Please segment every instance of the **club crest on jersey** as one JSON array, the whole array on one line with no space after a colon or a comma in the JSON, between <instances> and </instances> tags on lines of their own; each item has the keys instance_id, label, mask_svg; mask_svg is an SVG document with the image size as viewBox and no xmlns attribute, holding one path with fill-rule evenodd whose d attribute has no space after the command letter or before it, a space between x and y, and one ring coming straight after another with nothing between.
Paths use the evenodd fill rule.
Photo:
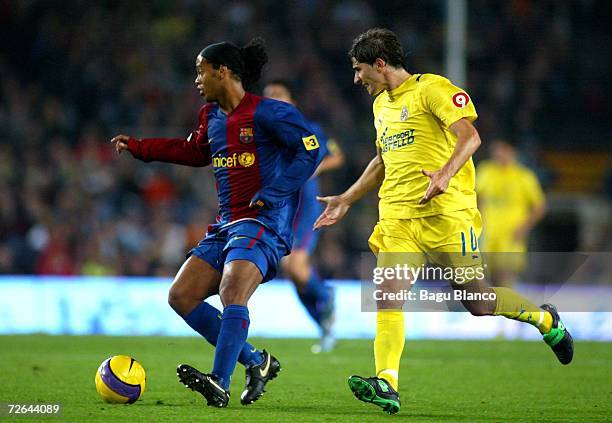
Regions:
<instances>
[{"instance_id":1,"label":"club crest on jersey","mask_svg":"<svg viewBox=\"0 0 612 423\"><path fill-rule=\"evenodd\" d=\"M247 127L249 128L240 128L239 137L240 142L244 144L249 144L253 142L254 141L253 128Z\"/></svg>"},{"instance_id":2,"label":"club crest on jersey","mask_svg":"<svg viewBox=\"0 0 612 423\"><path fill-rule=\"evenodd\" d=\"M400 116L400 119L402 122L407 120L408 118L408 110L407 106L404 105L402 108Z\"/></svg>"}]
</instances>

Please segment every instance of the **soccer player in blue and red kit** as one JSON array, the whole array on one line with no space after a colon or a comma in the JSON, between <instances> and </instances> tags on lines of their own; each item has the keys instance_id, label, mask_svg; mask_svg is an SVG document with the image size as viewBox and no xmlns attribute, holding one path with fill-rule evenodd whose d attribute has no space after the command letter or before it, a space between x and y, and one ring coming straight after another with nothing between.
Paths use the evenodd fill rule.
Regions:
<instances>
[{"instance_id":1,"label":"soccer player in blue and red kit","mask_svg":"<svg viewBox=\"0 0 612 423\"><path fill-rule=\"evenodd\" d=\"M219 212L215 224L210 225L204 239L194 248L176 276L169 292L169 304L186 322L216 348L213 369L208 375L184 364L178 367L179 381L203 395L211 406L226 407L229 401L230 378L238 361L246 366L246 385L240 399L244 405L254 402L263 394L265 384L278 374L280 363L265 350L259 351L247 342L249 319L247 302L259 284L275 277L280 258L290 253L292 242L292 225L298 204L299 189L313 173L318 164L318 140L312 129L295 107L286 103L254 95L246 91L260 76L267 57L262 38L256 38L241 49L230 42L212 44L203 49L196 58L196 87L207 102L199 113L199 128L187 138L139 139L120 134L111 140L119 153L127 149L135 158L145 161L161 161L191 166L206 166L212 164L218 192ZM218 293L225 309L221 312L203 300Z\"/></svg>"}]
</instances>

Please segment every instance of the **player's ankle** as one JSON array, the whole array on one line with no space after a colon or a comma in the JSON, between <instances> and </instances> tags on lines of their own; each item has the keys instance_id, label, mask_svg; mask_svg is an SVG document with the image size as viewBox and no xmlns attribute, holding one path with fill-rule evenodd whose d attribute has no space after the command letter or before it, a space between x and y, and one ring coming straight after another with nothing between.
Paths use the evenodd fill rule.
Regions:
<instances>
[{"instance_id":1,"label":"player's ankle","mask_svg":"<svg viewBox=\"0 0 612 423\"><path fill-rule=\"evenodd\" d=\"M551 313L547 311L543 310L542 311L542 323L538 325L538 328L541 334L544 335L548 333L552 330L553 322L553 317Z\"/></svg>"}]
</instances>

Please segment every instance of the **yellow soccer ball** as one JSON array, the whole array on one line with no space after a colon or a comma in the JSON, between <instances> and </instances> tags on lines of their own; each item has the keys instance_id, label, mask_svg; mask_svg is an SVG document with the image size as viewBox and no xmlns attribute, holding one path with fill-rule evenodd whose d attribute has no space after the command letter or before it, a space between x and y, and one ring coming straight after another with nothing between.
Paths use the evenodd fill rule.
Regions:
<instances>
[{"instance_id":1,"label":"yellow soccer ball","mask_svg":"<svg viewBox=\"0 0 612 423\"><path fill-rule=\"evenodd\" d=\"M141 364L131 357L122 355L108 357L99 367L96 373L95 380L96 389L101 398L108 403L132 404L141 397L145 390L146 378L145 371Z\"/></svg>"}]
</instances>

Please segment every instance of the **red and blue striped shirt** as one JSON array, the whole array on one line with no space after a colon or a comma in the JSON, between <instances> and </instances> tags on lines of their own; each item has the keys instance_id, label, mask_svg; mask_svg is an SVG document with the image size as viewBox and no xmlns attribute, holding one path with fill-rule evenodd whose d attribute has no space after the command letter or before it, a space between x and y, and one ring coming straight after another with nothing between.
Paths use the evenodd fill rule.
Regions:
<instances>
[{"instance_id":1,"label":"red and blue striped shirt","mask_svg":"<svg viewBox=\"0 0 612 423\"><path fill-rule=\"evenodd\" d=\"M312 127L295 107L287 103L247 93L239 104L231 113L224 113L216 103L207 103L200 111L198 128L187 139L169 138L129 139L128 148L135 158L145 161L161 161L191 166L205 166L212 164L218 192L219 212L216 223L209 228L209 233L243 219L254 219L275 232L290 249L292 242L292 224L299 200L298 191L313 173L322 157L317 139ZM261 200L266 205L260 209L253 209L248 206L254 200Z\"/></svg>"}]
</instances>

